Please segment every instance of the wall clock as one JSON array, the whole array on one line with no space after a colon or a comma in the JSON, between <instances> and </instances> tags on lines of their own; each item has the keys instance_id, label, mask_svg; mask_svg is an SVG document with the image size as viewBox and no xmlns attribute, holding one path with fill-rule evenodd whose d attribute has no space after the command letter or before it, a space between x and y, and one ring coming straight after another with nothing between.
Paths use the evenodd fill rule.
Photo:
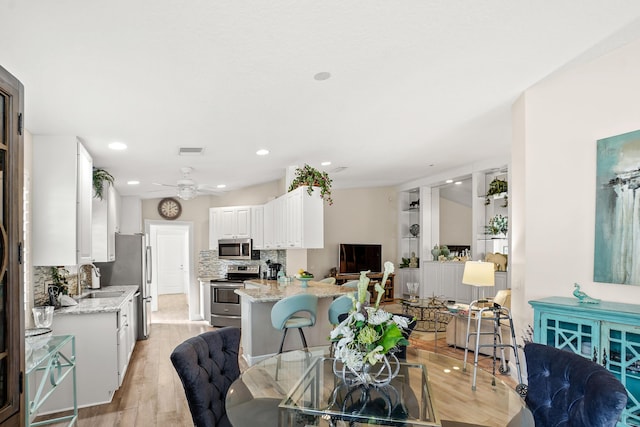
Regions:
<instances>
[{"instance_id":1,"label":"wall clock","mask_svg":"<svg viewBox=\"0 0 640 427\"><path fill-rule=\"evenodd\" d=\"M168 220L174 220L178 218L181 214L182 208L180 202L174 198L163 198L158 205L158 212L161 217Z\"/></svg>"}]
</instances>

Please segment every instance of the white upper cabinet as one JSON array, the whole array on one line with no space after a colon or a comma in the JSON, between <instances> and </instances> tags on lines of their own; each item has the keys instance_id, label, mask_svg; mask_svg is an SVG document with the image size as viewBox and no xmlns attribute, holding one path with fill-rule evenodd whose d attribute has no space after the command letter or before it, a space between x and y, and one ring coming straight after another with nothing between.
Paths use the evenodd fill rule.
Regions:
<instances>
[{"instance_id":1,"label":"white upper cabinet","mask_svg":"<svg viewBox=\"0 0 640 427\"><path fill-rule=\"evenodd\" d=\"M264 208L263 204L262 206L251 206L251 234L253 241L253 249L258 250L265 249L264 244Z\"/></svg>"},{"instance_id":2,"label":"white upper cabinet","mask_svg":"<svg viewBox=\"0 0 640 427\"><path fill-rule=\"evenodd\" d=\"M92 253L94 262L107 262L115 260L115 235L119 230L118 221L119 195L116 189L112 185L105 184L103 200L93 197L92 208L92 214L93 218L92 225Z\"/></svg>"},{"instance_id":3,"label":"white upper cabinet","mask_svg":"<svg viewBox=\"0 0 640 427\"><path fill-rule=\"evenodd\" d=\"M251 206L239 206L237 207L214 208L221 210L220 219L220 232L216 234L222 239L247 238L251 237Z\"/></svg>"},{"instance_id":4,"label":"white upper cabinet","mask_svg":"<svg viewBox=\"0 0 640 427\"><path fill-rule=\"evenodd\" d=\"M92 197L93 193L92 180L92 158L76 137L52 136L42 136L34 135L33 140L33 196L32 254L33 266L69 266L92 262Z\"/></svg>"},{"instance_id":5,"label":"white upper cabinet","mask_svg":"<svg viewBox=\"0 0 640 427\"><path fill-rule=\"evenodd\" d=\"M218 250L218 239L247 238L252 238L251 232L252 228L252 211L250 206L239 206L237 207L232 207L210 208L209 213L209 248L212 250Z\"/></svg>"},{"instance_id":6,"label":"white upper cabinet","mask_svg":"<svg viewBox=\"0 0 640 427\"><path fill-rule=\"evenodd\" d=\"M307 193L307 187L300 187L266 204L264 212L264 249L273 249L324 248L324 211L323 201L319 194L319 190L314 189L312 196Z\"/></svg>"}]
</instances>

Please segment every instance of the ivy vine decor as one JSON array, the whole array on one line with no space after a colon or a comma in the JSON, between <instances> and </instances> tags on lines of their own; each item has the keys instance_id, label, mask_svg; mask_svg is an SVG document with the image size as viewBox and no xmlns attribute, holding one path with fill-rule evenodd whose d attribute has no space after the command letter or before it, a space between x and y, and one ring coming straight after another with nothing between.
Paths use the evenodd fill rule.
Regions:
<instances>
[{"instance_id":1,"label":"ivy vine decor","mask_svg":"<svg viewBox=\"0 0 640 427\"><path fill-rule=\"evenodd\" d=\"M334 203L331 197L331 189L332 181L326 172L322 172L306 164L301 168L296 168L294 172L295 176L290 185L288 191L291 191L300 186L308 186L307 193L312 196L313 192L313 187L320 187L320 195L322 199L326 201L331 205Z\"/></svg>"},{"instance_id":2,"label":"ivy vine decor","mask_svg":"<svg viewBox=\"0 0 640 427\"><path fill-rule=\"evenodd\" d=\"M93 181L94 197L103 200L104 192L104 188L105 182L109 185L113 185L114 181L114 177L110 173L103 169L94 167L93 170Z\"/></svg>"},{"instance_id":3,"label":"ivy vine decor","mask_svg":"<svg viewBox=\"0 0 640 427\"><path fill-rule=\"evenodd\" d=\"M489 188L485 196L485 205L489 205L491 201L490 196L509 192L508 191L508 184L506 180L502 180L498 178L494 178L489 184ZM504 203L503 207L508 207L508 197L506 193L504 199Z\"/></svg>"}]
</instances>

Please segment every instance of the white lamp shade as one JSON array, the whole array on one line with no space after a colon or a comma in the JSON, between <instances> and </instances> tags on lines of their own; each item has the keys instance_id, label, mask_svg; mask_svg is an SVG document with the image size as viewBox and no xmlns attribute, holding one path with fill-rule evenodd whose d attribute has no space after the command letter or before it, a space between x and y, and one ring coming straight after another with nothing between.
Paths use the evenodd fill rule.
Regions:
<instances>
[{"instance_id":1,"label":"white lamp shade","mask_svg":"<svg viewBox=\"0 0 640 427\"><path fill-rule=\"evenodd\" d=\"M494 277L494 264L489 262L473 261L466 261L462 281L463 284L481 287L484 286L488 286L493 287L495 282Z\"/></svg>"}]
</instances>

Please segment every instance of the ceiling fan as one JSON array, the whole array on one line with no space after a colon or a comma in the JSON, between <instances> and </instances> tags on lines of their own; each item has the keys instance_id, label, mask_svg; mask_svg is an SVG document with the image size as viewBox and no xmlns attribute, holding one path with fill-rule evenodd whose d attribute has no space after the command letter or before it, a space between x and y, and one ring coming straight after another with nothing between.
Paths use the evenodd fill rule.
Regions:
<instances>
[{"instance_id":1,"label":"ceiling fan","mask_svg":"<svg viewBox=\"0 0 640 427\"><path fill-rule=\"evenodd\" d=\"M180 169L182 176L175 184L153 183L155 185L177 188L177 197L183 200L188 200L196 197L202 194L216 194L221 192L221 191L202 184L198 185L191 175L193 168L189 167L182 167Z\"/></svg>"}]
</instances>

